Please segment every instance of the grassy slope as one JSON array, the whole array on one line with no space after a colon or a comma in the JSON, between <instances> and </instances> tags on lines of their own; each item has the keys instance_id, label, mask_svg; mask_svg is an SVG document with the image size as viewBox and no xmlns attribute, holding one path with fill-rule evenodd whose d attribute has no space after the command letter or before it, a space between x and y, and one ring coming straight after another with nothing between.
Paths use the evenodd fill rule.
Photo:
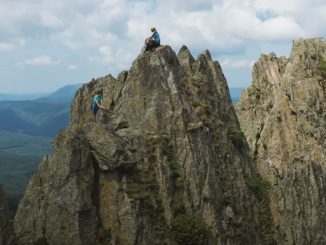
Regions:
<instances>
[{"instance_id":1,"label":"grassy slope","mask_svg":"<svg viewBox=\"0 0 326 245\"><path fill-rule=\"evenodd\" d=\"M12 153L0 152L0 184L2 184L7 193L9 205L10 210L14 213L17 209L18 203L26 187L28 182L33 175L37 172L38 165L42 158L42 156L38 155L21 155Z\"/></svg>"},{"instance_id":2,"label":"grassy slope","mask_svg":"<svg viewBox=\"0 0 326 245\"><path fill-rule=\"evenodd\" d=\"M52 149L51 144L51 138L47 137L39 137L27 135L19 133L12 133L4 131L0 131L0 152L5 152L14 154L25 155L42 155L46 154L51 153Z\"/></svg>"},{"instance_id":3,"label":"grassy slope","mask_svg":"<svg viewBox=\"0 0 326 245\"><path fill-rule=\"evenodd\" d=\"M4 187L8 195L9 203L12 212L14 212L17 207L19 199L24 191L29 180L37 171L40 162L45 154L51 154L52 150L51 142L51 138L45 137L38 137L16 133L11 133L3 131L0 131L0 182Z\"/></svg>"},{"instance_id":4,"label":"grassy slope","mask_svg":"<svg viewBox=\"0 0 326 245\"><path fill-rule=\"evenodd\" d=\"M70 103L75 92L81 85L74 85L62 88L50 95L35 100L15 101L0 101L0 184L3 184L8 196L11 211L14 212L30 178L37 172L38 166L44 155L53 153L51 143L53 137L63 128L67 127L69 118Z\"/></svg>"}]
</instances>

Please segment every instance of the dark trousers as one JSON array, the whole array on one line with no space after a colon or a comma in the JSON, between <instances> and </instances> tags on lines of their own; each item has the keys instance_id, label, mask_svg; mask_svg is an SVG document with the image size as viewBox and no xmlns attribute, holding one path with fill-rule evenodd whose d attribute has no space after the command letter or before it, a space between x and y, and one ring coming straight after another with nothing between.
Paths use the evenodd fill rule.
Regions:
<instances>
[{"instance_id":1,"label":"dark trousers","mask_svg":"<svg viewBox=\"0 0 326 245\"><path fill-rule=\"evenodd\" d=\"M148 42L146 45L145 51L153 51L155 48L160 46L160 44L153 41L152 42Z\"/></svg>"}]
</instances>

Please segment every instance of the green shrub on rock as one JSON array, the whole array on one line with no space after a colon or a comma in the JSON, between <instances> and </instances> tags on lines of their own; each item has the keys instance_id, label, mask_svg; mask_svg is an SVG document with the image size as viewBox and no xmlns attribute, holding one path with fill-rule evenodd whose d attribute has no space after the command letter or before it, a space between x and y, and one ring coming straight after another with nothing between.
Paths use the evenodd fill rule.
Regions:
<instances>
[{"instance_id":1,"label":"green shrub on rock","mask_svg":"<svg viewBox=\"0 0 326 245\"><path fill-rule=\"evenodd\" d=\"M245 145L246 140L244 134L241 130L238 130L233 128L228 130L228 136L231 141L232 141L233 145L239 148L243 148Z\"/></svg>"},{"instance_id":2,"label":"green shrub on rock","mask_svg":"<svg viewBox=\"0 0 326 245\"><path fill-rule=\"evenodd\" d=\"M204 240L204 224L201 219L197 217L184 214L181 214L172 220L171 225L172 235L173 233L174 238L179 244L186 245L199 245L203 244Z\"/></svg>"},{"instance_id":3,"label":"green shrub on rock","mask_svg":"<svg viewBox=\"0 0 326 245\"><path fill-rule=\"evenodd\" d=\"M318 66L318 70L320 71L321 75L325 80L326 78L326 59L322 57L320 57L320 60Z\"/></svg>"},{"instance_id":4,"label":"green shrub on rock","mask_svg":"<svg viewBox=\"0 0 326 245\"><path fill-rule=\"evenodd\" d=\"M245 176L245 182L248 187L260 198L266 198L269 196L269 192L271 187L271 185L269 182L259 178L249 177L250 176Z\"/></svg>"}]
</instances>

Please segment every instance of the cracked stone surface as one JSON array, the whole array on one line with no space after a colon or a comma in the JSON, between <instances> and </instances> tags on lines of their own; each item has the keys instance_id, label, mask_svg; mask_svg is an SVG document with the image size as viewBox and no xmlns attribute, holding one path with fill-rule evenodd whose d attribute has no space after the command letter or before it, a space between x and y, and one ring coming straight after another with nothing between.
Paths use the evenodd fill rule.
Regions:
<instances>
[{"instance_id":1,"label":"cracked stone surface","mask_svg":"<svg viewBox=\"0 0 326 245\"><path fill-rule=\"evenodd\" d=\"M270 205L276 230L276 239L278 244L326 244L326 161L325 157L326 149L326 41L320 38L315 39L299 39L294 42L290 58L283 57L279 58L274 54L262 55L259 60L254 66L252 86L246 89L236 107L236 111L243 130L249 144L259 173L273 185L270 194Z\"/></svg>"}]
</instances>

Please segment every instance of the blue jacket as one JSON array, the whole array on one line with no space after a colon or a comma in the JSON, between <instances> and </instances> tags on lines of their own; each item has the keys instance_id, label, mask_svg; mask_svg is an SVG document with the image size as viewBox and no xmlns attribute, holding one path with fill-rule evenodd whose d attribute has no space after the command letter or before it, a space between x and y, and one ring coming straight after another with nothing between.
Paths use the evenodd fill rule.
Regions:
<instances>
[{"instance_id":1,"label":"blue jacket","mask_svg":"<svg viewBox=\"0 0 326 245\"><path fill-rule=\"evenodd\" d=\"M160 38L159 33L155 31L152 35L153 39L156 44L160 45Z\"/></svg>"}]
</instances>

